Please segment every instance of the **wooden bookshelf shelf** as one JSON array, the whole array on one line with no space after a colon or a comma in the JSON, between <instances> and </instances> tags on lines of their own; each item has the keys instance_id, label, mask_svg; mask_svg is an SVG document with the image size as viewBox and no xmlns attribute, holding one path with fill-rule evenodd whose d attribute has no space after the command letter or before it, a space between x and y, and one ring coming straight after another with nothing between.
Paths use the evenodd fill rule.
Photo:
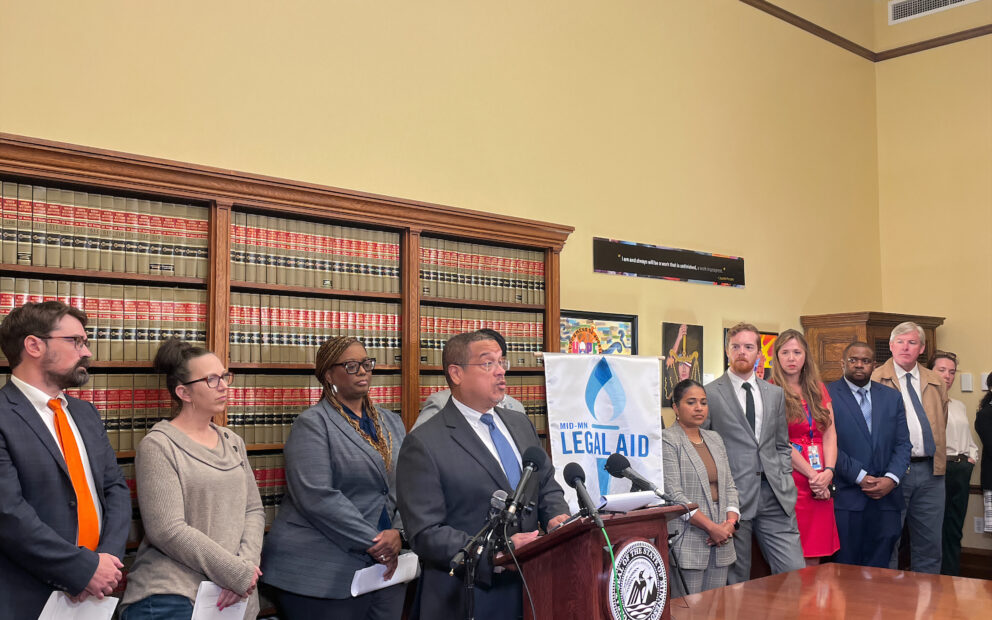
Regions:
<instances>
[{"instance_id":1,"label":"wooden bookshelf shelf","mask_svg":"<svg viewBox=\"0 0 992 620\"><path fill-rule=\"evenodd\" d=\"M543 312L545 308L544 304L526 304L507 302L499 302L476 300L464 300L434 297L422 297L420 301L425 305L432 305L458 307L468 307L490 309L497 309L515 311L526 311Z\"/></svg>"},{"instance_id":2,"label":"wooden bookshelf shelf","mask_svg":"<svg viewBox=\"0 0 992 620\"><path fill-rule=\"evenodd\" d=\"M283 363L279 362L267 363L234 362L229 364L229 369L234 370L304 370L314 371L314 363ZM401 366L383 364L375 366L375 371L397 371L401 369Z\"/></svg>"},{"instance_id":3,"label":"wooden bookshelf shelf","mask_svg":"<svg viewBox=\"0 0 992 620\"><path fill-rule=\"evenodd\" d=\"M527 373L544 372L544 366L525 366L515 367L511 366L510 370L506 372L511 375L514 373ZM421 365L419 369L423 372L439 373L443 371L442 366L432 365Z\"/></svg>"},{"instance_id":4,"label":"wooden bookshelf shelf","mask_svg":"<svg viewBox=\"0 0 992 620\"><path fill-rule=\"evenodd\" d=\"M118 459L128 459L133 458L137 455L135 450L125 450L123 451L116 451L116 455Z\"/></svg>"},{"instance_id":5,"label":"wooden bookshelf shelf","mask_svg":"<svg viewBox=\"0 0 992 620\"><path fill-rule=\"evenodd\" d=\"M202 287L207 285L206 279L200 278L170 276L75 269L13 264L0 264L0 273L6 273L14 275L28 274L34 277L63 278L72 280L133 282L142 284L187 285Z\"/></svg>"},{"instance_id":6,"label":"wooden bookshelf shelf","mask_svg":"<svg viewBox=\"0 0 992 620\"><path fill-rule=\"evenodd\" d=\"M144 370L153 368L153 362L149 361L104 361L91 359L90 365L90 369L125 369ZM0 365L0 371L5 372L9 372L9 364L4 360Z\"/></svg>"},{"instance_id":7,"label":"wooden bookshelf shelf","mask_svg":"<svg viewBox=\"0 0 992 620\"><path fill-rule=\"evenodd\" d=\"M285 444L281 443L264 443L262 444L250 444L246 445L246 450L250 452L263 451L282 450Z\"/></svg>"},{"instance_id":8,"label":"wooden bookshelf shelf","mask_svg":"<svg viewBox=\"0 0 992 620\"><path fill-rule=\"evenodd\" d=\"M379 292L316 288L312 288L301 286L284 285L237 281L231 281L230 288L235 291L249 291L269 293L277 293L298 294L310 297L315 296L337 298L351 298L378 301L399 301L402 297L401 293Z\"/></svg>"}]
</instances>

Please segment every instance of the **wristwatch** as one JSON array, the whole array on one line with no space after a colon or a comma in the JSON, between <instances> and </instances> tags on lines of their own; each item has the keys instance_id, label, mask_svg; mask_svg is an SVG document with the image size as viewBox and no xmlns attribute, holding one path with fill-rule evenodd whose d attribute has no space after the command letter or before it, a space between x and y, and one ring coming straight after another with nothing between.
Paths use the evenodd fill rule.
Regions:
<instances>
[{"instance_id":1,"label":"wristwatch","mask_svg":"<svg viewBox=\"0 0 992 620\"><path fill-rule=\"evenodd\" d=\"M836 473L835 467L831 466L827 466L823 468L826 470L830 470L833 474L837 474Z\"/></svg>"},{"instance_id":2,"label":"wristwatch","mask_svg":"<svg viewBox=\"0 0 992 620\"><path fill-rule=\"evenodd\" d=\"M740 523L740 519L736 520L735 520L733 524L735 531L739 530L741 526Z\"/></svg>"}]
</instances>

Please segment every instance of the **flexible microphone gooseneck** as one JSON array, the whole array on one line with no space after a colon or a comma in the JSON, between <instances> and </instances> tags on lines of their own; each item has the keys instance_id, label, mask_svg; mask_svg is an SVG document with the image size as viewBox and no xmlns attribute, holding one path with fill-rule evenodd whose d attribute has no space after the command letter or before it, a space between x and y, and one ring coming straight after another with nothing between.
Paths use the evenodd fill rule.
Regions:
<instances>
[{"instance_id":1,"label":"flexible microphone gooseneck","mask_svg":"<svg viewBox=\"0 0 992 620\"><path fill-rule=\"evenodd\" d=\"M661 492L655 484L631 468L630 463L627 457L618 453L614 453L608 458L604 468L612 476L616 478L626 478L632 482L632 491L652 491L660 498L669 503L679 504L665 493Z\"/></svg>"}]
</instances>

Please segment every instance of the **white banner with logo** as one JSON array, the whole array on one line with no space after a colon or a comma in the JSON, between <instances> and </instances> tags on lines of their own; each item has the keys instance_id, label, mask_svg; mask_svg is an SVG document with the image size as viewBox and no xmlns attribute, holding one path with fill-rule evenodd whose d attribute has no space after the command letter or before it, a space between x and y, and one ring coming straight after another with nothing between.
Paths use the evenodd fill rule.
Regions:
<instances>
[{"instance_id":1,"label":"white banner with logo","mask_svg":"<svg viewBox=\"0 0 992 620\"><path fill-rule=\"evenodd\" d=\"M563 468L570 462L578 463L586 473L585 485L593 501L606 494L627 492L630 488L629 480L612 478L604 468L607 458L614 453L622 454L628 458L633 469L663 489L662 440L660 365L658 357L648 357L544 353L548 414L548 428L557 480L565 491L565 496L573 513L578 510L576 492L562 479Z\"/></svg>"}]
</instances>

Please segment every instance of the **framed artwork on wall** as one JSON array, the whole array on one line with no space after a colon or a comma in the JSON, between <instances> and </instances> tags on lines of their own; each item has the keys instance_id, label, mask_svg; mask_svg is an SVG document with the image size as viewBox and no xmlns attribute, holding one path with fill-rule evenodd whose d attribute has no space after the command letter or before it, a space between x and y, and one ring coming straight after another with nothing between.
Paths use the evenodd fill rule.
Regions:
<instances>
[{"instance_id":1,"label":"framed artwork on wall","mask_svg":"<svg viewBox=\"0 0 992 620\"><path fill-rule=\"evenodd\" d=\"M594 354L637 355L637 315L632 315L563 310L560 314L560 351L564 353Z\"/></svg>"},{"instance_id":2,"label":"framed artwork on wall","mask_svg":"<svg viewBox=\"0 0 992 620\"><path fill-rule=\"evenodd\" d=\"M673 389L681 380L692 379L698 382L702 383L703 353L703 326L667 322L662 324L662 350L665 356L665 362L663 394L663 407L670 407Z\"/></svg>"}]
</instances>

